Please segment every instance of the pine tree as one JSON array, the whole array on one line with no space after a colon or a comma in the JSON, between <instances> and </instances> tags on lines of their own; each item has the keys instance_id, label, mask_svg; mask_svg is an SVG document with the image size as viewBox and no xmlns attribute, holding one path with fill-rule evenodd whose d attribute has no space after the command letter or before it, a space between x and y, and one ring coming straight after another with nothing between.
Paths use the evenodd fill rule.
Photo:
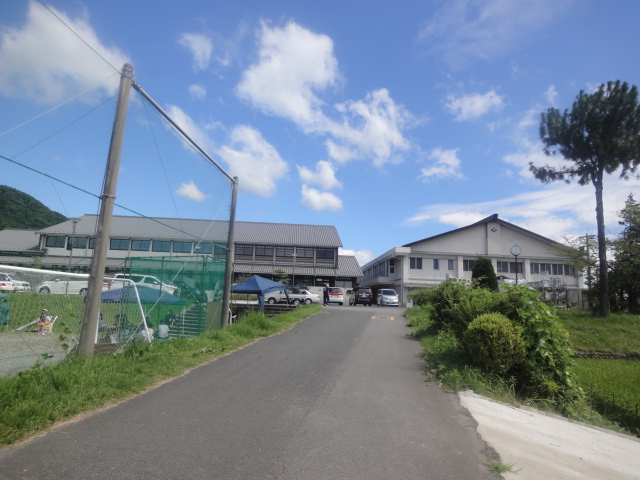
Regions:
<instances>
[{"instance_id":1,"label":"pine tree","mask_svg":"<svg viewBox=\"0 0 640 480\"><path fill-rule=\"evenodd\" d=\"M489 289L493 291L498 291L499 287L496 275L491 260L485 257L480 257L476 259L472 272L472 281L475 281L479 287Z\"/></svg>"}]
</instances>

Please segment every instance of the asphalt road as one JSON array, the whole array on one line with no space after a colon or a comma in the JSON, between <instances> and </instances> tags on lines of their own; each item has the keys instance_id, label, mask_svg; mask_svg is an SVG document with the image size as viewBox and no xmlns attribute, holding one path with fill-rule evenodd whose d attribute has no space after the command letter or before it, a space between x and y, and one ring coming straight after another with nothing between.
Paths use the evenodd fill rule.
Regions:
<instances>
[{"instance_id":1,"label":"asphalt road","mask_svg":"<svg viewBox=\"0 0 640 480\"><path fill-rule=\"evenodd\" d=\"M63 425L24 444L0 450L0 479L111 479L255 479L302 480L497 479L484 465L498 456L477 435L476 424L455 395L443 392L438 386L425 383L418 342L409 337L399 308L335 306L298 324L287 332L262 340L194 370L155 389L83 419Z\"/></svg>"}]
</instances>

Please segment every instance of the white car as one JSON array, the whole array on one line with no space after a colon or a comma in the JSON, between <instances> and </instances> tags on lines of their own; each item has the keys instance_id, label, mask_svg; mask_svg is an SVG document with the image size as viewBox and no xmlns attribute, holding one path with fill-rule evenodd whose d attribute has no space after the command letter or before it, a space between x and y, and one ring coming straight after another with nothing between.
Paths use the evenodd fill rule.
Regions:
<instances>
[{"instance_id":1,"label":"white car","mask_svg":"<svg viewBox=\"0 0 640 480\"><path fill-rule=\"evenodd\" d=\"M179 295L179 288L171 284L163 282L156 277L147 275L129 274L120 273L112 276L113 280L124 279L133 281L136 285L140 285L156 289L172 295ZM124 282L113 282L115 284L122 283Z\"/></svg>"},{"instance_id":2,"label":"white car","mask_svg":"<svg viewBox=\"0 0 640 480\"><path fill-rule=\"evenodd\" d=\"M88 289L88 280L66 280L57 278L51 281L47 281L43 282L36 287L36 292L40 294L65 294L86 296ZM102 291L107 291L109 287L108 283L103 283Z\"/></svg>"},{"instance_id":3,"label":"white car","mask_svg":"<svg viewBox=\"0 0 640 480\"><path fill-rule=\"evenodd\" d=\"M304 289L294 288L287 289L290 303L296 306L303 304L320 303L321 299L320 295L310 293L310 292ZM270 304L281 303L287 303L287 297L284 290L272 292L265 295L266 302Z\"/></svg>"},{"instance_id":4,"label":"white car","mask_svg":"<svg viewBox=\"0 0 640 480\"><path fill-rule=\"evenodd\" d=\"M392 289L379 289L378 292L378 297L377 304L380 306L398 306L399 302L398 295L396 291Z\"/></svg>"},{"instance_id":5,"label":"white car","mask_svg":"<svg viewBox=\"0 0 640 480\"><path fill-rule=\"evenodd\" d=\"M22 281L15 273L0 273L0 292L11 293L28 292L31 288L29 282Z\"/></svg>"},{"instance_id":6,"label":"white car","mask_svg":"<svg viewBox=\"0 0 640 480\"><path fill-rule=\"evenodd\" d=\"M329 303L338 303L339 305L343 305L344 303L344 294L342 288L338 287L330 287L328 288L329 292Z\"/></svg>"}]
</instances>

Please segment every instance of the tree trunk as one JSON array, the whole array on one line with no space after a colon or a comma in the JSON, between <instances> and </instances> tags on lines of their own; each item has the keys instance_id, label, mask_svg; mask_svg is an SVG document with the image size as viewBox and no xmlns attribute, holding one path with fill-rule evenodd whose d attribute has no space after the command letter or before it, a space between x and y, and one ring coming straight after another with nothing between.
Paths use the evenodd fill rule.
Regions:
<instances>
[{"instance_id":1,"label":"tree trunk","mask_svg":"<svg viewBox=\"0 0 640 480\"><path fill-rule=\"evenodd\" d=\"M597 226L599 261L599 316L606 319L610 314L608 290L609 290L608 281L608 270L606 252L605 224L603 206L603 172L599 171L597 179L593 182L595 187L596 195L596 212Z\"/></svg>"}]
</instances>

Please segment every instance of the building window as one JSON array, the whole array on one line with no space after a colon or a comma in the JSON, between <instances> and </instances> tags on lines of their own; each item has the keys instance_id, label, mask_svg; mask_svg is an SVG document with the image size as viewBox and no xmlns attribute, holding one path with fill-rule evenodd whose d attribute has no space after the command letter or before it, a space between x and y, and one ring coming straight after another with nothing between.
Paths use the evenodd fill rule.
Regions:
<instances>
[{"instance_id":1,"label":"building window","mask_svg":"<svg viewBox=\"0 0 640 480\"><path fill-rule=\"evenodd\" d=\"M310 247L296 247L296 253L298 258L306 258L313 259L314 255L314 249Z\"/></svg>"},{"instance_id":2,"label":"building window","mask_svg":"<svg viewBox=\"0 0 640 480\"><path fill-rule=\"evenodd\" d=\"M134 251L144 251L148 252L150 248L150 244L151 244L150 240L132 240L131 245L131 250Z\"/></svg>"},{"instance_id":3,"label":"building window","mask_svg":"<svg viewBox=\"0 0 640 480\"><path fill-rule=\"evenodd\" d=\"M173 244L173 252L176 253L186 253L190 254L192 249L192 242L184 242L174 241Z\"/></svg>"},{"instance_id":4,"label":"building window","mask_svg":"<svg viewBox=\"0 0 640 480\"><path fill-rule=\"evenodd\" d=\"M95 238L89 238L88 243L88 248L90 249L94 249L95 242Z\"/></svg>"},{"instance_id":5,"label":"building window","mask_svg":"<svg viewBox=\"0 0 640 480\"><path fill-rule=\"evenodd\" d=\"M509 264L509 269L510 273L517 273L522 274L523 272L523 263L521 262L511 262Z\"/></svg>"},{"instance_id":6,"label":"building window","mask_svg":"<svg viewBox=\"0 0 640 480\"><path fill-rule=\"evenodd\" d=\"M316 257L317 259L328 260L334 260L335 258L335 250L330 248L317 248L316 251Z\"/></svg>"},{"instance_id":7,"label":"building window","mask_svg":"<svg viewBox=\"0 0 640 480\"><path fill-rule=\"evenodd\" d=\"M435 270L439 270L439 259L433 259L433 269Z\"/></svg>"},{"instance_id":8,"label":"building window","mask_svg":"<svg viewBox=\"0 0 640 480\"><path fill-rule=\"evenodd\" d=\"M194 249L194 253L199 254L211 254L213 250L213 244L209 243L200 243L195 245Z\"/></svg>"},{"instance_id":9,"label":"building window","mask_svg":"<svg viewBox=\"0 0 640 480\"><path fill-rule=\"evenodd\" d=\"M277 246L276 249L276 256L279 257L293 257L294 251L294 247L290 246Z\"/></svg>"},{"instance_id":10,"label":"building window","mask_svg":"<svg viewBox=\"0 0 640 480\"><path fill-rule=\"evenodd\" d=\"M463 271L472 271L474 266L475 266L476 260L463 260Z\"/></svg>"},{"instance_id":11,"label":"building window","mask_svg":"<svg viewBox=\"0 0 640 480\"><path fill-rule=\"evenodd\" d=\"M454 261L453 259L449 259L447 260L448 264L448 269L449 271L453 271L454 269Z\"/></svg>"},{"instance_id":12,"label":"building window","mask_svg":"<svg viewBox=\"0 0 640 480\"><path fill-rule=\"evenodd\" d=\"M235 247L235 255L242 256L253 256L253 245L239 244L238 243Z\"/></svg>"},{"instance_id":13,"label":"building window","mask_svg":"<svg viewBox=\"0 0 640 480\"><path fill-rule=\"evenodd\" d=\"M390 274L394 274L395 272L395 261L396 260L393 259L389 260L389 272Z\"/></svg>"},{"instance_id":14,"label":"building window","mask_svg":"<svg viewBox=\"0 0 640 480\"><path fill-rule=\"evenodd\" d=\"M214 244L214 255L225 255L227 254L227 250L226 245Z\"/></svg>"},{"instance_id":15,"label":"building window","mask_svg":"<svg viewBox=\"0 0 640 480\"><path fill-rule=\"evenodd\" d=\"M130 240L128 239L111 239L110 242L110 249L113 250L125 250L123 251L129 250L129 246Z\"/></svg>"},{"instance_id":16,"label":"building window","mask_svg":"<svg viewBox=\"0 0 640 480\"><path fill-rule=\"evenodd\" d=\"M86 248L87 244L87 238L85 237L70 237L67 243L67 250L71 250L71 245L73 242L73 248L75 249L79 248L82 249Z\"/></svg>"},{"instance_id":17,"label":"building window","mask_svg":"<svg viewBox=\"0 0 640 480\"><path fill-rule=\"evenodd\" d=\"M274 253L274 247L270 245L257 245L255 248L255 253L256 257L267 257L272 258Z\"/></svg>"},{"instance_id":18,"label":"building window","mask_svg":"<svg viewBox=\"0 0 640 480\"><path fill-rule=\"evenodd\" d=\"M57 248L64 248L65 246L66 237L64 236L47 236L46 239L45 245L46 247Z\"/></svg>"},{"instance_id":19,"label":"building window","mask_svg":"<svg viewBox=\"0 0 640 480\"><path fill-rule=\"evenodd\" d=\"M154 240L152 244L152 251L157 252L170 252L171 250L171 241L164 241Z\"/></svg>"},{"instance_id":20,"label":"building window","mask_svg":"<svg viewBox=\"0 0 640 480\"><path fill-rule=\"evenodd\" d=\"M509 262L505 262L499 261L497 263L497 270L496 268L497 273L508 273L509 271Z\"/></svg>"},{"instance_id":21,"label":"building window","mask_svg":"<svg viewBox=\"0 0 640 480\"><path fill-rule=\"evenodd\" d=\"M422 269L422 258L412 257L410 257L410 269Z\"/></svg>"}]
</instances>

